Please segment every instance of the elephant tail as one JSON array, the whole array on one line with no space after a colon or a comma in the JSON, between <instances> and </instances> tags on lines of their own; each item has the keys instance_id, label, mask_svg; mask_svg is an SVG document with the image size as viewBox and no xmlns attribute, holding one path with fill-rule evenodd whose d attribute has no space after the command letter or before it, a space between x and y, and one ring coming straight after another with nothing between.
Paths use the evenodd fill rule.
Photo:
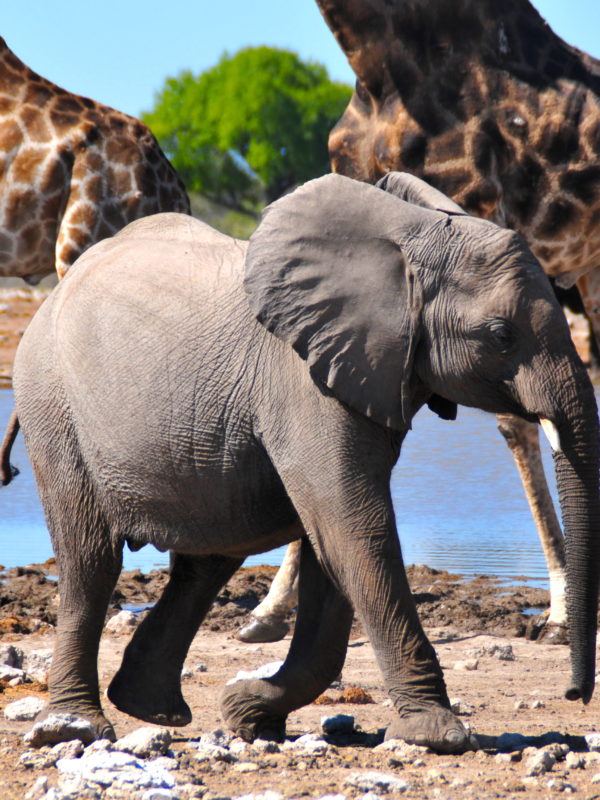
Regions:
<instances>
[{"instance_id":1,"label":"elephant tail","mask_svg":"<svg viewBox=\"0 0 600 800\"><path fill-rule=\"evenodd\" d=\"M11 482L12 478L19 474L19 470L10 464L10 453L20 427L16 409L11 414L3 440L0 449L0 485L5 486Z\"/></svg>"}]
</instances>

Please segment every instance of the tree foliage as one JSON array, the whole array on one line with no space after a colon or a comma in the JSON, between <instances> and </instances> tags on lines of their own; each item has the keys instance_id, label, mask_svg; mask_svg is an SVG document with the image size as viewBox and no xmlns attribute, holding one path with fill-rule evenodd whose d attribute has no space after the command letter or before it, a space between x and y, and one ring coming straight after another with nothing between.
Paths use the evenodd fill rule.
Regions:
<instances>
[{"instance_id":1,"label":"tree foliage","mask_svg":"<svg viewBox=\"0 0 600 800\"><path fill-rule=\"evenodd\" d=\"M189 189L235 208L254 209L263 198L270 202L295 185L329 171L327 148L328 134L341 115L350 98L351 88L344 84L331 81L324 65L302 61L295 53L268 47L253 47L241 50L232 56L225 54L216 66L196 76L187 70L174 78L168 78L156 98L154 109L142 116L153 131Z\"/></svg>"}]
</instances>

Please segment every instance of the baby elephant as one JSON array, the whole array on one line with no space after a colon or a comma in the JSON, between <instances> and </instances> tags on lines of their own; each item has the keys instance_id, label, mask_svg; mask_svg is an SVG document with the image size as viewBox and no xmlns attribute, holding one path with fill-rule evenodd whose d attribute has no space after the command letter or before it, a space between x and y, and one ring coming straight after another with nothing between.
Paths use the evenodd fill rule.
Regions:
<instances>
[{"instance_id":1,"label":"baby elephant","mask_svg":"<svg viewBox=\"0 0 600 800\"><path fill-rule=\"evenodd\" d=\"M312 181L270 206L250 243L234 240L185 215L161 214L140 220L85 252L45 303L25 333L15 361L15 398L59 565L61 605L50 682L50 712L70 712L92 721L97 737L115 736L101 709L96 661L106 608L121 567L124 542L136 549L147 543L173 552L170 580L159 601L134 634L107 695L119 709L143 720L172 726L188 724L192 715L181 694L180 674L189 645L216 594L248 556L302 538L298 618L287 659L274 677L237 682L225 688L221 709L228 727L244 739L284 737L287 714L317 697L339 673L344 662L353 608L369 633L395 713L387 734L443 752L460 752L472 746L467 730L451 712L440 664L420 624L404 570L389 489L390 475L415 412L424 404L452 419L459 403L544 424L554 444L558 487L566 526L573 677L566 696L588 702L593 692L598 569L598 423L593 388L572 345L567 324L541 268L518 235L468 215L444 196L409 175L396 174L379 188L334 174Z\"/></svg>"}]
</instances>

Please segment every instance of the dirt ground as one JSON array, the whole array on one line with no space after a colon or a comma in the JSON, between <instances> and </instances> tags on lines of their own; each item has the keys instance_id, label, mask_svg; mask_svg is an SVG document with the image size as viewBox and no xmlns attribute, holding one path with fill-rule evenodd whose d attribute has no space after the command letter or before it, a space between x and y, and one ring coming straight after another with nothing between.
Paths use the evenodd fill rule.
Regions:
<instances>
[{"instance_id":1,"label":"dirt ground","mask_svg":"<svg viewBox=\"0 0 600 800\"><path fill-rule=\"evenodd\" d=\"M553 732L568 734L572 751L584 748L583 735L600 729L600 701L596 696L587 708L563 699L569 671L567 647L526 639L533 615L527 612L546 607L547 593L524 585L508 587L484 576L470 581L425 567L410 567L409 576L419 611L442 664L451 697L460 699L470 715L460 717L479 735L483 750L459 756L441 756L427 752L410 764L399 761L392 753L374 749L392 716L373 651L359 624L355 623L340 685L325 693L329 704L313 704L289 715L287 737L320 732L321 716L342 713L351 714L364 733L336 742L326 756L311 758L284 751L261 758L257 771L243 773L232 763L199 763L192 758L195 739L221 726L218 698L223 685L241 669L252 669L284 658L291 636L272 644L242 644L234 633L266 592L274 567L243 568L221 593L191 646L187 662L193 675L183 678L183 692L195 716L189 726L174 730L173 749L178 757L181 775L207 788L206 798L236 797L249 792L278 791L286 797L315 797L342 792L349 798L365 794L344 784L350 770L377 770L403 778L410 786L402 796L420 798L550 797L561 791L585 798L600 797L600 785L592 780L600 771L600 763L580 769L559 761L549 773L535 777L526 776L526 755L501 753L495 738L509 732L540 738ZM0 644L12 642L27 652L53 646L57 601L54 563L6 570L0 588ZM8 721L1 712L8 703L26 695L48 696L42 684L28 684L12 687L4 683L0 697L0 797L4 800L20 800L41 772L17 763L25 749L21 738L32 723ZM121 576L108 616L125 607L139 612L156 600L167 578L163 569L145 575L136 571ZM103 690L117 668L129 635L104 632L100 655L100 677ZM143 724L118 712L104 699L106 711L120 737ZM340 702L340 692L356 685L368 693L374 702L360 705ZM494 644L513 646L514 660L501 660L491 652ZM58 777L54 767L43 770L53 784ZM207 671L195 670L201 661Z\"/></svg>"}]
</instances>

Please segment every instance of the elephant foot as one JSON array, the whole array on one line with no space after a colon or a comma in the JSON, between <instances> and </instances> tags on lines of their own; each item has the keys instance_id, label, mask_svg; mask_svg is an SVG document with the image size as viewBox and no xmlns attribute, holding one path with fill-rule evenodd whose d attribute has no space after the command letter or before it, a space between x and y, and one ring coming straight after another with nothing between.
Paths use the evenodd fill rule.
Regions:
<instances>
[{"instance_id":1,"label":"elephant foot","mask_svg":"<svg viewBox=\"0 0 600 800\"><path fill-rule=\"evenodd\" d=\"M100 711L93 711L89 713L73 713L60 706L49 706L38 714L32 729L24 737L25 744L35 748L78 739L86 745L98 739L116 740L116 736L112 725Z\"/></svg>"},{"instance_id":2,"label":"elephant foot","mask_svg":"<svg viewBox=\"0 0 600 800\"><path fill-rule=\"evenodd\" d=\"M569 645L569 634L567 624L549 622L547 613L532 618L528 623L525 632L525 638L531 641L543 642L545 644Z\"/></svg>"},{"instance_id":3,"label":"elephant foot","mask_svg":"<svg viewBox=\"0 0 600 800\"><path fill-rule=\"evenodd\" d=\"M265 643L279 641L289 632L290 627L283 619L276 617L267 617L261 618L251 617L250 621L239 630L236 637L243 642L252 643Z\"/></svg>"},{"instance_id":4,"label":"elephant foot","mask_svg":"<svg viewBox=\"0 0 600 800\"><path fill-rule=\"evenodd\" d=\"M273 707L273 701L267 696L274 691L275 687L262 680L249 680L247 681L238 681L225 687L221 696L221 712L227 727L239 737L250 743L259 738L272 741L281 742L285 741L286 725L286 714L277 713Z\"/></svg>"},{"instance_id":5,"label":"elephant foot","mask_svg":"<svg viewBox=\"0 0 600 800\"><path fill-rule=\"evenodd\" d=\"M400 739L410 744L425 746L438 753L445 754L459 754L469 750L475 750L479 748L474 736L469 733L451 711L441 708L433 710L413 713L403 717L396 717L385 733L385 740Z\"/></svg>"},{"instance_id":6,"label":"elephant foot","mask_svg":"<svg viewBox=\"0 0 600 800\"><path fill-rule=\"evenodd\" d=\"M107 691L107 695L110 701L122 712L146 722L159 725L180 727L189 724L192 718L191 710L183 698L179 684L169 683L167 678L162 683L159 675L154 676L153 681L145 680L138 674L130 678L126 669L123 665L111 682Z\"/></svg>"}]
</instances>

